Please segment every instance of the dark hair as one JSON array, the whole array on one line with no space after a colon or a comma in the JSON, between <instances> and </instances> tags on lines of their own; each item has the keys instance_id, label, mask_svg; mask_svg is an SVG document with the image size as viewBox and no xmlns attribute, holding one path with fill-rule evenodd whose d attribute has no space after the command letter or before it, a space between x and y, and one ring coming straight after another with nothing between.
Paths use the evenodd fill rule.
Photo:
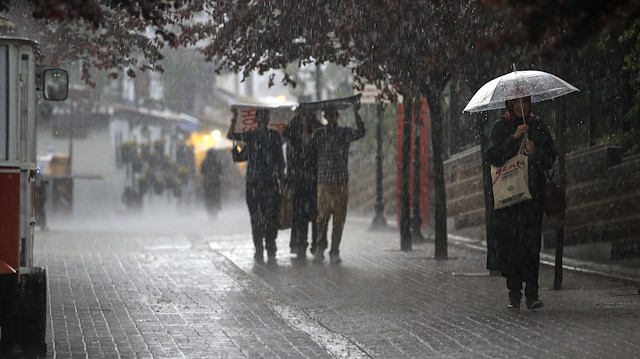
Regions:
<instances>
[{"instance_id":1,"label":"dark hair","mask_svg":"<svg viewBox=\"0 0 640 359\"><path fill-rule=\"evenodd\" d=\"M528 103L530 106L531 102L531 96L526 96L524 97L507 100L505 102L505 106L507 110L508 111L513 114L514 112L514 105L521 99L523 103Z\"/></svg>"},{"instance_id":2,"label":"dark hair","mask_svg":"<svg viewBox=\"0 0 640 359\"><path fill-rule=\"evenodd\" d=\"M339 112L338 109L335 105L329 104L330 105L326 105L323 110L325 114L326 113L337 113Z\"/></svg>"},{"instance_id":3,"label":"dark hair","mask_svg":"<svg viewBox=\"0 0 640 359\"><path fill-rule=\"evenodd\" d=\"M268 119L269 117L269 110L267 109L261 108L257 108L256 111L256 119L263 116Z\"/></svg>"}]
</instances>

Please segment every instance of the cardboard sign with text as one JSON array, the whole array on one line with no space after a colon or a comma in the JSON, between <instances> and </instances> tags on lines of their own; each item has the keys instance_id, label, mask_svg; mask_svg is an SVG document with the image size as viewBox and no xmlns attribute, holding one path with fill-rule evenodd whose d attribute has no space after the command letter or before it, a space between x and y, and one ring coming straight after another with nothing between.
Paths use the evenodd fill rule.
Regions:
<instances>
[{"instance_id":1,"label":"cardboard sign with text","mask_svg":"<svg viewBox=\"0 0 640 359\"><path fill-rule=\"evenodd\" d=\"M270 119L268 127L282 133L288 124L295 115L295 106L267 107L245 104L235 104L231 106L231 110L237 110L238 116L235 132L243 132L255 129L257 127L256 116L256 109L266 109L269 111Z\"/></svg>"},{"instance_id":2,"label":"cardboard sign with text","mask_svg":"<svg viewBox=\"0 0 640 359\"><path fill-rule=\"evenodd\" d=\"M359 101L361 97L361 93L350 97L311 102L303 102L296 106L267 107L248 104L237 104L231 105L231 110L239 112L235 130L236 133L252 130L257 127L256 114L256 109L265 109L269 111L270 119L268 127L282 133L292 119L296 114L296 107L303 107L314 110L321 111L327 106L335 106L340 109L346 108Z\"/></svg>"}]
</instances>

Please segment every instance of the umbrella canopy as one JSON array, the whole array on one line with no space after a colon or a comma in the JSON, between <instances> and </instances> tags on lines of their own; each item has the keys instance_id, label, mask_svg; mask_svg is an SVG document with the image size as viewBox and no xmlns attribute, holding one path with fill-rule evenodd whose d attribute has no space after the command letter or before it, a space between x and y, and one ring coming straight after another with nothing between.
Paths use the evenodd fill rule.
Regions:
<instances>
[{"instance_id":1,"label":"umbrella canopy","mask_svg":"<svg viewBox=\"0 0 640 359\"><path fill-rule=\"evenodd\" d=\"M304 107L308 109L315 110L324 110L328 106L334 106L339 109L343 109L347 108L360 100L363 94L357 94L349 97L335 99L325 100L313 102L301 102L299 107Z\"/></svg>"},{"instance_id":2,"label":"umbrella canopy","mask_svg":"<svg viewBox=\"0 0 640 359\"><path fill-rule=\"evenodd\" d=\"M525 71L515 71L496 78L483 85L476 93L469 102L463 111L472 113L502 108L505 106L505 101L526 96L531 96L531 102L539 102L552 99L579 90L567 82L554 75L545 72L533 70L527 70Z\"/></svg>"}]
</instances>

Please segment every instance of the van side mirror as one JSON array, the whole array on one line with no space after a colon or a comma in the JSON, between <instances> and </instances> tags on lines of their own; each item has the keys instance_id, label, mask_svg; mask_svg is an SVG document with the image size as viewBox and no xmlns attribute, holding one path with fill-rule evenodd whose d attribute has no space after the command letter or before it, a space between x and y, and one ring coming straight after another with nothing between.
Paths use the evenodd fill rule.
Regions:
<instances>
[{"instance_id":1,"label":"van side mirror","mask_svg":"<svg viewBox=\"0 0 640 359\"><path fill-rule=\"evenodd\" d=\"M66 70L60 69L48 69L44 71L44 98L48 100L55 101L63 101L67 99L68 95L68 74Z\"/></svg>"}]
</instances>

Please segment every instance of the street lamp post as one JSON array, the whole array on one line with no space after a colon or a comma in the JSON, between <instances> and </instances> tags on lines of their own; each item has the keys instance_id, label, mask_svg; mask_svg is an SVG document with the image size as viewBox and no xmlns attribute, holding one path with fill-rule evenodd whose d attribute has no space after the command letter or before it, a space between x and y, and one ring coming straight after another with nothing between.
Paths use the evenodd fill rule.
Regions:
<instances>
[{"instance_id":1,"label":"street lamp post","mask_svg":"<svg viewBox=\"0 0 640 359\"><path fill-rule=\"evenodd\" d=\"M412 240L415 242L423 242L425 239L421 232L422 223L420 203L421 185L420 187L421 177L421 132L422 120L421 116L422 102L420 98L417 98L414 102L415 105L413 113L414 119L414 159L413 164L414 170L412 200L412 211L411 224Z\"/></svg>"},{"instance_id":2,"label":"street lamp post","mask_svg":"<svg viewBox=\"0 0 640 359\"><path fill-rule=\"evenodd\" d=\"M375 214L371 227L375 229L387 227L387 222L384 215L383 188L382 184L383 166L383 161L384 157L382 149L382 124L385 108L383 104L378 104L376 113L377 117L377 121L376 138L377 144L376 167L376 193Z\"/></svg>"},{"instance_id":3,"label":"street lamp post","mask_svg":"<svg viewBox=\"0 0 640 359\"><path fill-rule=\"evenodd\" d=\"M401 196L400 205L401 209L400 224L401 250L406 251L412 250L411 228L409 190L410 164L411 132L412 102L411 96L403 95L404 109L404 115L402 127L401 167Z\"/></svg>"}]
</instances>

